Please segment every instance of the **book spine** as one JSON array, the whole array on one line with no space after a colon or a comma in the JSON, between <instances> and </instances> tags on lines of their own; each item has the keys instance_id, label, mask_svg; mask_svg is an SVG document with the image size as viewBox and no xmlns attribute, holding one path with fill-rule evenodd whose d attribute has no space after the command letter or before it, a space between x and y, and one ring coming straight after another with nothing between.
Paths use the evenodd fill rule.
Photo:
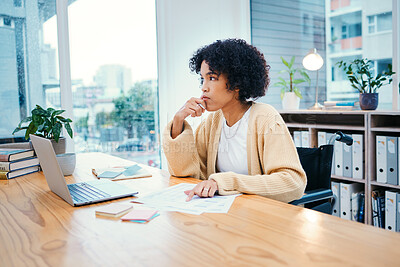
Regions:
<instances>
[{"instance_id":1,"label":"book spine","mask_svg":"<svg viewBox=\"0 0 400 267\"><path fill-rule=\"evenodd\" d=\"M378 209L379 227L381 228L385 228L385 198L382 196L380 196L377 198L378 202Z\"/></svg>"},{"instance_id":2,"label":"book spine","mask_svg":"<svg viewBox=\"0 0 400 267\"><path fill-rule=\"evenodd\" d=\"M3 162L9 162L10 160L9 159L9 155L7 154L0 154L0 161Z\"/></svg>"},{"instance_id":3,"label":"book spine","mask_svg":"<svg viewBox=\"0 0 400 267\"><path fill-rule=\"evenodd\" d=\"M37 172L39 171L39 167L36 169L26 173L22 173L19 175L18 175L7 179L11 179L26 175Z\"/></svg>"},{"instance_id":4,"label":"book spine","mask_svg":"<svg viewBox=\"0 0 400 267\"><path fill-rule=\"evenodd\" d=\"M1 171L0 174L0 180L8 180L8 172Z\"/></svg>"},{"instance_id":5,"label":"book spine","mask_svg":"<svg viewBox=\"0 0 400 267\"><path fill-rule=\"evenodd\" d=\"M359 222L363 223L364 221L364 215L365 199L365 194L363 193L361 193L359 201L360 203L359 207L358 222Z\"/></svg>"},{"instance_id":6,"label":"book spine","mask_svg":"<svg viewBox=\"0 0 400 267\"><path fill-rule=\"evenodd\" d=\"M10 171L10 163L8 162L0 162L0 171L8 171L6 172Z\"/></svg>"}]
</instances>

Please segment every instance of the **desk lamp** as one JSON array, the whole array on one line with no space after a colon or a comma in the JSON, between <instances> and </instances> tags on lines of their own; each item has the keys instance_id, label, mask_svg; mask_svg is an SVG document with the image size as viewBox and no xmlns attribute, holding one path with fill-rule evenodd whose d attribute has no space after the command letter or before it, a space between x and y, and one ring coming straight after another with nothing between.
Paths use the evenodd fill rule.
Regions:
<instances>
[{"instance_id":1,"label":"desk lamp","mask_svg":"<svg viewBox=\"0 0 400 267\"><path fill-rule=\"evenodd\" d=\"M318 102L318 70L322 67L324 62L322 57L317 53L317 50L318 49L314 48L309 51L309 52L303 59L302 63L305 69L312 71L317 71L316 84L315 100L315 104L308 109L314 110L318 110L322 109L322 104L321 106Z\"/></svg>"}]
</instances>

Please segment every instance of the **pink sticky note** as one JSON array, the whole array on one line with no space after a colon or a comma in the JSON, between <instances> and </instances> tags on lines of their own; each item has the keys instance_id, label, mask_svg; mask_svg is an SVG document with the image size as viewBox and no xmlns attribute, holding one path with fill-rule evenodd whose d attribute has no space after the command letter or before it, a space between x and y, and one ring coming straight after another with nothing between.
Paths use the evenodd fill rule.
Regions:
<instances>
[{"instance_id":1,"label":"pink sticky note","mask_svg":"<svg viewBox=\"0 0 400 267\"><path fill-rule=\"evenodd\" d=\"M134 210L130 212L122 217L121 220L142 220L147 221L151 219L158 211L156 210Z\"/></svg>"}]
</instances>

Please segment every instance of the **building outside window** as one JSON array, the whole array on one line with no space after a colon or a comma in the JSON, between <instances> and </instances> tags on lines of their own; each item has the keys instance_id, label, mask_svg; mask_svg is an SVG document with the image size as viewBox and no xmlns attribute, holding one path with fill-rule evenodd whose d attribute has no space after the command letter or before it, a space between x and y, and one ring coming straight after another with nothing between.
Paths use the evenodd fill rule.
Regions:
<instances>
[{"instance_id":1,"label":"building outside window","mask_svg":"<svg viewBox=\"0 0 400 267\"><path fill-rule=\"evenodd\" d=\"M358 1L354 0L342 1L327 0L326 23L327 29L337 28L341 28L341 39L336 38L336 31L326 31L327 48L327 57L326 61L327 69L327 100L341 100L358 101L358 92L351 87L346 76L342 70L337 68L337 62L343 60L349 62L357 58L367 58L373 61L373 65L375 74L379 73L386 69L388 64L392 64L392 14L392 0L376 0ZM392 85L387 85L379 88L379 109L390 109L392 106ZM347 34L343 34L344 27L348 30Z\"/></svg>"},{"instance_id":2,"label":"building outside window","mask_svg":"<svg viewBox=\"0 0 400 267\"><path fill-rule=\"evenodd\" d=\"M155 6L154 1L139 1L75 0L68 3L71 73L73 101L74 139L76 152L100 151L154 166L159 166L159 144L157 84L157 62ZM56 0L31 0L27 1L3 0L0 4L0 85L0 105L11 111L7 116L0 116L0 140L6 141L13 137L11 133L22 119L30 115L30 111L38 104L45 108L49 107L60 109L61 105L58 60ZM18 132L17 138L22 139L24 132Z\"/></svg>"},{"instance_id":3,"label":"building outside window","mask_svg":"<svg viewBox=\"0 0 400 267\"><path fill-rule=\"evenodd\" d=\"M26 1L25 5L22 5L22 1L4 0L0 2L0 49L1 53L0 62L0 84L2 85L0 89L0 106L7 110L7 114L0 115L0 139L4 140L8 140L13 137L11 134L20 121L27 116L29 111L37 104L45 107L52 104L45 101L46 92L51 88L59 88L56 66L58 66L58 57L56 56L57 42L51 47L43 41L50 35L56 36L57 32L53 30L44 31L44 26L51 17L55 17L56 11L55 0L40 1ZM21 140L24 133L19 133L15 136Z\"/></svg>"},{"instance_id":4,"label":"building outside window","mask_svg":"<svg viewBox=\"0 0 400 267\"><path fill-rule=\"evenodd\" d=\"M388 64L392 64L392 0L327 0L323 2L316 0L291 1L289 6L286 2L268 0L251 0L251 17L252 43L261 49L271 67L271 85L267 94L261 101L269 103L281 109L280 88L272 86L281 75L277 72L285 68L280 60L280 55L289 60L291 56L296 56L295 67L302 67L301 60L311 48L317 48L324 59L325 63L319 74L320 100L358 101L359 92L352 88L343 70L339 69L336 63L342 60L349 62L357 58L367 58L372 60L375 73L381 72ZM313 104L315 97L315 73L309 72L312 82L311 86L302 85L300 90L304 96L300 103L300 108L307 108ZM387 85L379 88L379 109L392 109L392 85Z\"/></svg>"}]
</instances>

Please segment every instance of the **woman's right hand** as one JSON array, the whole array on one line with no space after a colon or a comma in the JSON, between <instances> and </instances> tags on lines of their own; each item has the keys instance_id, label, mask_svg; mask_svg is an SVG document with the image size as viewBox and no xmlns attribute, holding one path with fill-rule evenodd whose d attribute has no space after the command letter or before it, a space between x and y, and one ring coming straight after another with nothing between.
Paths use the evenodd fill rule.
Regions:
<instances>
[{"instance_id":1,"label":"woman's right hand","mask_svg":"<svg viewBox=\"0 0 400 267\"><path fill-rule=\"evenodd\" d=\"M205 109L204 109L199 105L201 105L206 108L206 104L204 100L200 98L191 97L182 107L181 107L175 115L173 121L171 132L171 136L174 140L183 130L183 121L189 116L194 117L198 117L202 115L204 113Z\"/></svg>"},{"instance_id":2,"label":"woman's right hand","mask_svg":"<svg viewBox=\"0 0 400 267\"><path fill-rule=\"evenodd\" d=\"M206 107L206 103L203 99L199 98L192 97L181 107L175 115L175 117L179 117L178 118L183 121L185 118L189 116L194 117L198 117L202 115L204 113L205 109L202 108L199 104L200 104L204 107Z\"/></svg>"}]
</instances>

